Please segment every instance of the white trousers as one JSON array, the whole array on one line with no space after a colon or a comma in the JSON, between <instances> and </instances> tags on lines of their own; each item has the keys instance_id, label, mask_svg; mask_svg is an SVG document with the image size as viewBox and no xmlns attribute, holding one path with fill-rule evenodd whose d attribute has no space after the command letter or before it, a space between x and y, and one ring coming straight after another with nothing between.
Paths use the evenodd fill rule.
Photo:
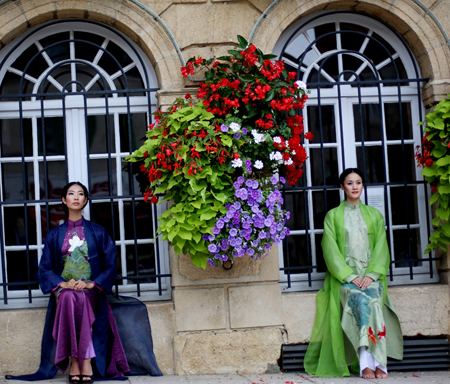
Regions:
<instances>
[{"instance_id":1,"label":"white trousers","mask_svg":"<svg viewBox=\"0 0 450 384\"><path fill-rule=\"evenodd\" d=\"M370 351L364 346L363 346L359 348L359 355L360 373L360 377L362 377L362 371L366 368L368 368L374 371L378 368L384 372L387 373L387 367L382 366L374 357Z\"/></svg>"}]
</instances>

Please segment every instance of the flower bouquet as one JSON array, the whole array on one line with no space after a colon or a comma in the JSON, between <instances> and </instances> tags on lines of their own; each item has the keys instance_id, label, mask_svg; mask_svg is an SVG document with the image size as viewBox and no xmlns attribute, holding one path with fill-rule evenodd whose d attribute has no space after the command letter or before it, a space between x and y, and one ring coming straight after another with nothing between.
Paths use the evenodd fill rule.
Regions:
<instances>
[{"instance_id":1,"label":"flower bouquet","mask_svg":"<svg viewBox=\"0 0 450 384\"><path fill-rule=\"evenodd\" d=\"M195 73L196 69L204 70L205 81L199 86L196 103L187 94L185 99L179 99L165 112L157 111L155 115L156 123L150 125L145 144L126 159L130 161L144 161L140 168L148 178L144 199L156 203L159 199L158 195L165 193L164 200L172 200L173 204L159 219L158 233L171 242L177 254L189 253L194 265L205 268L207 264L217 266L245 255L256 261L268 254L273 243L278 244L289 232L285 225L290 213L283 211L282 184L295 185L302 174L302 166L307 157L301 139L312 140L310 132L304 133L302 116L296 112L304 107L307 97L306 84L296 80L296 72L286 72L283 61L273 61L275 55L266 55L238 35L239 45L236 49L228 51L229 55L213 59L191 58L181 70L186 77Z\"/></svg>"}]
</instances>

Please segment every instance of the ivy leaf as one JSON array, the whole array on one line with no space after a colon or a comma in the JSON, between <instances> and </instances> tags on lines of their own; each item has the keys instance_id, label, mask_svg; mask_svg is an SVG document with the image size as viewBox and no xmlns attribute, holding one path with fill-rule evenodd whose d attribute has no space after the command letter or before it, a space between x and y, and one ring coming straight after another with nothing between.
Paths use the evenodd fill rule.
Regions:
<instances>
[{"instance_id":1,"label":"ivy leaf","mask_svg":"<svg viewBox=\"0 0 450 384\"><path fill-rule=\"evenodd\" d=\"M430 177L434 177L437 176L438 172L437 166L434 163L433 165L429 167L426 167L422 170L421 174L424 176Z\"/></svg>"},{"instance_id":2,"label":"ivy leaf","mask_svg":"<svg viewBox=\"0 0 450 384\"><path fill-rule=\"evenodd\" d=\"M442 228L446 235L447 233L447 236L450 236L450 223L446 222L448 223L444 223L442 226Z\"/></svg>"},{"instance_id":3,"label":"ivy leaf","mask_svg":"<svg viewBox=\"0 0 450 384\"><path fill-rule=\"evenodd\" d=\"M440 195L438 193L434 193L431 198L430 201L430 205L431 205L435 203L439 200Z\"/></svg>"}]
</instances>

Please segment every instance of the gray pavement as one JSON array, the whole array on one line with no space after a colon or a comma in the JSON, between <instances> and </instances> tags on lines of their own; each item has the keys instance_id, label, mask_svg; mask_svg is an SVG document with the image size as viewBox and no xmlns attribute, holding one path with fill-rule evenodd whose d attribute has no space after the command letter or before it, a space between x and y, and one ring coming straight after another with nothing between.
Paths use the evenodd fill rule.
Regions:
<instances>
[{"instance_id":1,"label":"gray pavement","mask_svg":"<svg viewBox=\"0 0 450 384\"><path fill-rule=\"evenodd\" d=\"M450 384L450 371L443 372L409 372L405 373L395 372L390 372L388 379L380 379L366 380L355 376L344 378L318 378L305 374L288 373L284 374L236 374L176 376L172 375L159 377L141 376L129 377L127 381L105 381L100 383L107 383L154 384L314 384L347 384L360 383L405 384L433 383L438 384ZM46 382L54 384L68 384L67 376L63 375L58 375L55 379L46 381L37 382L37 384ZM0 384L13 384L26 383L22 381L5 380L3 376L0 380Z\"/></svg>"}]
</instances>

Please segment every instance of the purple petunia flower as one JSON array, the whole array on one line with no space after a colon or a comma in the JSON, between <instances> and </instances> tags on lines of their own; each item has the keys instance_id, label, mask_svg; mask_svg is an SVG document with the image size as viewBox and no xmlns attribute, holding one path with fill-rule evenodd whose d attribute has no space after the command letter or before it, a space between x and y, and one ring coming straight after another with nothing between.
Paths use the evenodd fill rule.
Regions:
<instances>
[{"instance_id":1,"label":"purple petunia flower","mask_svg":"<svg viewBox=\"0 0 450 384\"><path fill-rule=\"evenodd\" d=\"M240 183L237 181L233 183L233 187L237 190L241 187L241 183Z\"/></svg>"},{"instance_id":2,"label":"purple petunia flower","mask_svg":"<svg viewBox=\"0 0 450 384\"><path fill-rule=\"evenodd\" d=\"M213 235L209 235L209 241L214 241L215 239L215 235L211 234Z\"/></svg>"},{"instance_id":3,"label":"purple petunia flower","mask_svg":"<svg viewBox=\"0 0 450 384\"><path fill-rule=\"evenodd\" d=\"M224 227L225 223L224 219L223 218L219 218L221 219L217 220L216 225L217 228L222 229Z\"/></svg>"},{"instance_id":4,"label":"purple petunia flower","mask_svg":"<svg viewBox=\"0 0 450 384\"><path fill-rule=\"evenodd\" d=\"M280 181L283 185L284 183L285 185L286 181L284 177L280 177Z\"/></svg>"},{"instance_id":5,"label":"purple petunia flower","mask_svg":"<svg viewBox=\"0 0 450 384\"><path fill-rule=\"evenodd\" d=\"M236 236L238 232L237 229L233 228L232 229L231 228L229 232L230 236L236 237L234 236Z\"/></svg>"},{"instance_id":6,"label":"purple petunia flower","mask_svg":"<svg viewBox=\"0 0 450 384\"><path fill-rule=\"evenodd\" d=\"M270 180L272 185L276 185L278 181L276 177L277 176L272 176Z\"/></svg>"},{"instance_id":7,"label":"purple petunia flower","mask_svg":"<svg viewBox=\"0 0 450 384\"><path fill-rule=\"evenodd\" d=\"M241 133L240 132L236 132L233 136L234 139L240 139L241 137Z\"/></svg>"},{"instance_id":8,"label":"purple petunia flower","mask_svg":"<svg viewBox=\"0 0 450 384\"><path fill-rule=\"evenodd\" d=\"M202 238L203 240L208 241L209 239L209 235L203 235Z\"/></svg>"},{"instance_id":9,"label":"purple petunia flower","mask_svg":"<svg viewBox=\"0 0 450 384\"><path fill-rule=\"evenodd\" d=\"M225 208L229 210L231 206L231 203L227 203L226 205L225 203Z\"/></svg>"},{"instance_id":10,"label":"purple petunia flower","mask_svg":"<svg viewBox=\"0 0 450 384\"><path fill-rule=\"evenodd\" d=\"M255 254L255 250L252 248L248 248L246 251L247 255L249 256L253 256Z\"/></svg>"},{"instance_id":11,"label":"purple petunia flower","mask_svg":"<svg viewBox=\"0 0 450 384\"><path fill-rule=\"evenodd\" d=\"M246 189L244 188L239 188L241 189L237 190L235 194L236 196L237 197L242 200L246 200L248 196L248 193Z\"/></svg>"},{"instance_id":12,"label":"purple petunia flower","mask_svg":"<svg viewBox=\"0 0 450 384\"><path fill-rule=\"evenodd\" d=\"M214 244L210 244L208 247L209 252L213 254L217 253L218 251L218 247Z\"/></svg>"},{"instance_id":13,"label":"purple petunia flower","mask_svg":"<svg viewBox=\"0 0 450 384\"><path fill-rule=\"evenodd\" d=\"M218 235L220 232L220 228L216 227L214 227L212 231L214 235Z\"/></svg>"},{"instance_id":14,"label":"purple petunia flower","mask_svg":"<svg viewBox=\"0 0 450 384\"><path fill-rule=\"evenodd\" d=\"M269 250L271 247L272 246L268 243L267 243L263 246L265 246L265 248Z\"/></svg>"},{"instance_id":15,"label":"purple petunia flower","mask_svg":"<svg viewBox=\"0 0 450 384\"><path fill-rule=\"evenodd\" d=\"M245 185L249 188L251 188L253 185L253 180L249 179L247 179L245 183Z\"/></svg>"},{"instance_id":16,"label":"purple petunia flower","mask_svg":"<svg viewBox=\"0 0 450 384\"><path fill-rule=\"evenodd\" d=\"M245 136L246 135L248 134L248 130L246 128L242 128L242 132Z\"/></svg>"},{"instance_id":17,"label":"purple petunia flower","mask_svg":"<svg viewBox=\"0 0 450 384\"><path fill-rule=\"evenodd\" d=\"M229 127L224 124L223 123L220 127L221 131L223 132L227 132L229 129Z\"/></svg>"},{"instance_id":18,"label":"purple petunia flower","mask_svg":"<svg viewBox=\"0 0 450 384\"><path fill-rule=\"evenodd\" d=\"M210 266L215 267L215 264L213 260L209 258L207 260L210 265Z\"/></svg>"}]
</instances>

